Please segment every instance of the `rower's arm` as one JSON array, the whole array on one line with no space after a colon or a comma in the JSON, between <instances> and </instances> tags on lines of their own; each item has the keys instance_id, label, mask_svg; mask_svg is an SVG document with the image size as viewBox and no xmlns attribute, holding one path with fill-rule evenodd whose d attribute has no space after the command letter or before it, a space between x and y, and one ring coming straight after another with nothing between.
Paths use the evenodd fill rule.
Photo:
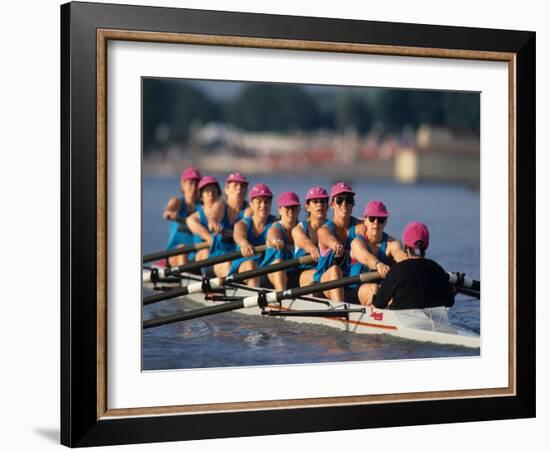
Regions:
<instances>
[{"instance_id":1,"label":"rower's arm","mask_svg":"<svg viewBox=\"0 0 550 450\"><path fill-rule=\"evenodd\" d=\"M390 255L391 256L392 256L395 261L396 262L400 262L409 258L403 249L400 242L398 240L394 239L388 243L388 247Z\"/></svg>"},{"instance_id":2,"label":"rower's arm","mask_svg":"<svg viewBox=\"0 0 550 450\"><path fill-rule=\"evenodd\" d=\"M186 222L188 227L194 235L199 235L205 242L210 242L211 238L211 233L200 223L199 214L200 213L196 212L187 217Z\"/></svg>"},{"instance_id":3,"label":"rower's arm","mask_svg":"<svg viewBox=\"0 0 550 450\"><path fill-rule=\"evenodd\" d=\"M267 246L270 247L278 247L278 243L279 241L283 241L283 237L278 227L274 226L272 226L268 231L266 241Z\"/></svg>"},{"instance_id":4,"label":"rower's arm","mask_svg":"<svg viewBox=\"0 0 550 450\"><path fill-rule=\"evenodd\" d=\"M296 246L303 249L308 253L311 253L311 249L316 247L312 240L309 237L301 225L297 224L292 230L291 234L293 239Z\"/></svg>"},{"instance_id":5,"label":"rower's arm","mask_svg":"<svg viewBox=\"0 0 550 450\"><path fill-rule=\"evenodd\" d=\"M318 232L318 237L319 247L331 248L332 250L336 245L340 244L336 236L335 237L327 226L323 226L318 229L317 234Z\"/></svg>"},{"instance_id":6,"label":"rower's arm","mask_svg":"<svg viewBox=\"0 0 550 450\"><path fill-rule=\"evenodd\" d=\"M218 199L210 209L207 215L209 222L213 222L219 224L223 220L224 210L224 205L222 201Z\"/></svg>"},{"instance_id":7,"label":"rower's arm","mask_svg":"<svg viewBox=\"0 0 550 450\"><path fill-rule=\"evenodd\" d=\"M359 238L355 238L351 243L351 255L358 261L372 270L377 270L377 265L379 262L378 258L371 253L368 249L366 244L364 240Z\"/></svg>"},{"instance_id":8,"label":"rower's arm","mask_svg":"<svg viewBox=\"0 0 550 450\"><path fill-rule=\"evenodd\" d=\"M177 216L180 206L180 199L177 197L172 197L168 202L163 212L163 218L166 220L174 220L178 217Z\"/></svg>"},{"instance_id":9,"label":"rower's arm","mask_svg":"<svg viewBox=\"0 0 550 450\"><path fill-rule=\"evenodd\" d=\"M238 246L242 248L249 245L249 243L247 239L247 232L246 225L244 222L240 221L234 225L233 237L235 242Z\"/></svg>"}]
</instances>

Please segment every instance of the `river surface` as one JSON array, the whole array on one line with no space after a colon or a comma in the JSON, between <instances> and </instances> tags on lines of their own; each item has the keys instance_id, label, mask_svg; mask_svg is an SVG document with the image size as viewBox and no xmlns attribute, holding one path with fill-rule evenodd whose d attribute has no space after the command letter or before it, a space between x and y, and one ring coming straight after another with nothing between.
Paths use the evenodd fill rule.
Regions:
<instances>
[{"instance_id":1,"label":"river surface","mask_svg":"<svg viewBox=\"0 0 550 450\"><path fill-rule=\"evenodd\" d=\"M453 357L479 355L479 350L454 346L420 343L384 335L358 335L320 326L306 325L235 313L226 313L146 330L143 335L143 370L184 369L207 367L251 366L308 363ZM433 184L404 185L391 182L354 182L353 187L357 194L354 215L360 217L367 201L380 200L386 203L390 216L385 232L400 239L404 225L414 220L426 223L430 230L430 246L427 256L435 260L447 270L464 272L478 280L480 275L480 208L479 193L459 185ZM144 176L143 182L143 233L142 252L147 253L164 249L168 236L168 226L161 217L162 210L170 197L178 194L178 178ZM308 188L315 185L324 186L328 191L335 180L303 177L250 177L251 183L266 182L275 194L292 189L303 199ZM480 333L480 315L479 300L457 295L455 306L449 312L452 323ZM183 299L175 299L144 307L143 320L175 313L194 307Z\"/></svg>"}]
</instances>

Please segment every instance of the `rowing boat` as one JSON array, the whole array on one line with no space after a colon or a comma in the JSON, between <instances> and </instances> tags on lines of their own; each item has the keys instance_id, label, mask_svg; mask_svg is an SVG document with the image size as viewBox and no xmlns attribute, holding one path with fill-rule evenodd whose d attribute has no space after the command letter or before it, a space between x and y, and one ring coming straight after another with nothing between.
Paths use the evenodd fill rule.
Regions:
<instances>
[{"instance_id":1,"label":"rowing boat","mask_svg":"<svg viewBox=\"0 0 550 450\"><path fill-rule=\"evenodd\" d=\"M472 331L460 328L450 322L447 307L402 310L380 309L349 303L336 303L323 298L306 296L298 298L282 300L274 304L269 304L263 308L245 308L234 311L241 314L257 315L295 322L328 326L342 331L366 334L387 334L411 340L447 345L456 345L474 348L480 348L480 336ZM223 291L209 294L199 293L185 295L186 302L193 303L193 306L209 306L229 301L233 298L251 297L273 291L269 289L254 288L241 284L233 284L224 287ZM181 273L181 285L184 286L202 278L188 273Z\"/></svg>"}]
</instances>

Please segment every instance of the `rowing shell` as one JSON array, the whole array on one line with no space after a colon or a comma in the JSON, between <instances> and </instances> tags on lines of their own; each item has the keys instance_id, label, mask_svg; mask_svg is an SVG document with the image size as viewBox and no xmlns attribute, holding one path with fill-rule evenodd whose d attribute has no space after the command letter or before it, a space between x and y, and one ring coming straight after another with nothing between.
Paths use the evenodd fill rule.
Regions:
<instances>
[{"instance_id":1,"label":"rowing shell","mask_svg":"<svg viewBox=\"0 0 550 450\"><path fill-rule=\"evenodd\" d=\"M279 303L267 305L263 310L257 307L241 309L234 311L241 314L260 315L300 323L323 325L349 332L368 334L387 334L411 340L441 344L463 346L473 348L480 348L480 336L472 331L460 328L451 323L448 314L448 308L443 306L434 308L400 310L380 309L371 306L365 307L356 304L332 302L326 299L309 296L297 299L283 300ZM225 288L224 297L249 297L255 293L272 292L272 290L254 288L243 285L234 285ZM202 293L188 295L184 298L203 306L209 306L220 303L215 294L209 295L213 299L209 299ZM182 278L182 287L201 278L195 275L183 273Z\"/></svg>"}]
</instances>

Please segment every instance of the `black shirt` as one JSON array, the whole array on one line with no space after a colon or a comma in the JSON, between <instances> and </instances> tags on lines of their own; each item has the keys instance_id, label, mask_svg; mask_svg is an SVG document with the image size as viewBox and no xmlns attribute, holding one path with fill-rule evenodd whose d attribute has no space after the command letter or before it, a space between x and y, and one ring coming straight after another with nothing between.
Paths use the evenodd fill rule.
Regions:
<instances>
[{"instance_id":1,"label":"black shirt","mask_svg":"<svg viewBox=\"0 0 550 450\"><path fill-rule=\"evenodd\" d=\"M373 300L373 305L378 308L386 308L389 302L393 299L390 309L409 309L442 306L454 306L454 292L449 283L449 276L440 265L430 259L420 258L418 259L408 259L393 265L390 271L381 284Z\"/></svg>"}]
</instances>

